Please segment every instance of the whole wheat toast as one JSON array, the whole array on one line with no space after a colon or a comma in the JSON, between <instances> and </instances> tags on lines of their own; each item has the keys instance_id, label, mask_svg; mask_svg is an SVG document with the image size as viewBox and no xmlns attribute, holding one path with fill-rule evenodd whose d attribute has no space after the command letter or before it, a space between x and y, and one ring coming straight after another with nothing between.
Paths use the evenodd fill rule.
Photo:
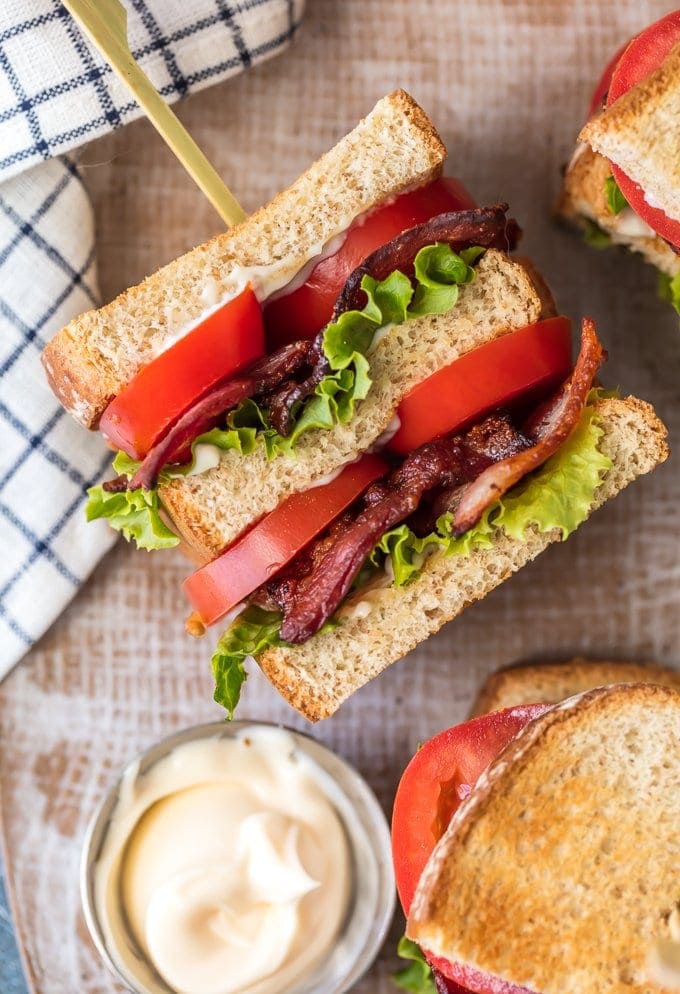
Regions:
<instances>
[{"instance_id":1,"label":"whole wheat toast","mask_svg":"<svg viewBox=\"0 0 680 994\"><path fill-rule=\"evenodd\" d=\"M587 123L579 135L580 144L566 170L562 192L556 210L557 215L582 228L591 222L597 225L615 245L622 245L641 254L652 264L671 277L680 273L680 256L655 232L635 220L629 208L613 214L605 194L605 181L611 173L611 163L618 165L632 180L641 185L655 206L660 206L671 218L680 218L680 45L669 54L660 67Z\"/></svg>"},{"instance_id":2,"label":"whole wheat toast","mask_svg":"<svg viewBox=\"0 0 680 994\"><path fill-rule=\"evenodd\" d=\"M649 977L648 955L658 941L670 938L669 918L680 901L678 811L680 792L680 691L652 684L623 684L591 691L569 699L528 724L490 766L456 814L424 870L409 915L407 934L434 954L540 994L662 994L665 989Z\"/></svg>"},{"instance_id":3,"label":"whole wheat toast","mask_svg":"<svg viewBox=\"0 0 680 994\"><path fill-rule=\"evenodd\" d=\"M680 221L680 44L669 54L658 69L627 91L584 127L579 137L596 151L621 168L626 175L643 189L649 202L664 211L668 217Z\"/></svg>"},{"instance_id":4,"label":"whole wheat toast","mask_svg":"<svg viewBox=\"0 0 680 994\"><path fill-rule=\"evenodd\" d=\"M471 718L509 707L538 703L554 704L574 695L602 686L620 683L637 682L655 683L680 689L680 670L670 668L649 663L645 664L629 662L592 660L581 657L576 657L568 661L562 662L521 663L505 667L491 674L481 687L470 713Z\"/></svg>"}]
</instances>

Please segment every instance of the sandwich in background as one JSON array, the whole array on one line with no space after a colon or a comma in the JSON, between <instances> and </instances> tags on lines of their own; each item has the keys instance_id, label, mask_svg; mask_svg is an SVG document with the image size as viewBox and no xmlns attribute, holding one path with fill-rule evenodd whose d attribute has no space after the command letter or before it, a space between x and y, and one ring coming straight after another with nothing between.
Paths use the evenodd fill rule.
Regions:
<instances>
[{"instance_id":1,"label":"sandwich in background","mask_svg":"<svg viewBox=\"0 0 680 994\"><path fill-rule=\"evenodd\" d=\"M404 774L396 796L393 819L393 849L398 888L405 912L410 911L404 950L417 961L407 970L445 992L556 994L565 990L605 994L666 992L680 919L680 895L677 891L677 840L674 829L680 780L680 671L631 663L591 662L578 658L567 663L511 666L492 675L481 689L468 722L440 734L421 747ZM426 978L416 942L423 944L435 977Z\"/></svg>"},{"instance_id":2,"label":"sandwich in background","mask_svg":"<svg viewBox=\"0 0 680 994\"><path fill-rule=\"evenodd\" d=\"M659 290L680 313L680 94L680 9L667 15L624 45L606 68L592 98L587 122L579 135L579 143L566 171L557 214L584 230L587 241L596 247L618 244L640 253L659 270Z\"/></svg>"}]
</instances>

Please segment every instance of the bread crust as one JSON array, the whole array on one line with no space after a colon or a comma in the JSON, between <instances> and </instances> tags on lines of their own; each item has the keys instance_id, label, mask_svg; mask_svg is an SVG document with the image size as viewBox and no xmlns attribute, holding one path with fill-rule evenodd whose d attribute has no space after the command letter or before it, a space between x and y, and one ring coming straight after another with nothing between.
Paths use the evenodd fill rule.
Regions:
<instances>
[{"instance_id":1,"label":"bread crust","mask_svg":"<svg viewBox=\"0 0 680 994\"><path fill-rule=\"evenodd\" d=\"M655 940L668 937L668 917L679 896L676 871L680 850L676 833L679 768L680 691L668 687L635 683L599 688L571 698L529 723L488 768L455 816L424 870L411 909L406 933L437 955L544 994L660 994L664 989L649 979L646 958Z\"/></svg>"},{"instance_id":2,"label":"bread crust","mask_svg":"<svg viewBox=\"0 0 680 994\"><path fill-rule=\"evenodd\" d=\"M562 536L558 530L545 534L530 529L521 542L499 532L492 549L476 548L463 560L437 555L427 560L417 581L402 587L386 586L371 594L372 609L367 617L347 618L337 630L316 635L303 646L268 649L258 661L266 676L292 706L313 722L329 716L355 691L486 594ZM651 470L668 457L666 430L649 405L631 396L625 400L609 399L597 401L597 413L604 430L600 448L614 463L599 488L591 512L620 491L636 477ZM361 590L346 602L349 608L367 598Z\"/></svg>"},{"instance_id":3,"label":"bread crust","mask_svg":"<svg viewBox=\"0 0 680 994\"><path fill-rule=\"evenodd\" d=\"M680 670L649 663L591 660L579 656L564 662L547 662L517 663L498 670L490 675L480 689L469 716L471 718L509 707L538 703L555 704L564 699L597 687L621 683L638 682L655 683L680 689Z\"/></svg>"},{"instance_id":4,"label":"bread crust","mask_svg":"<svg viewBox=\"0 0 680 994\"><path fill-rule=\"evenodd\" d=\"M291 185L239 225L186 253L103 307L77 317L55 335L43 350L43 362L51 387L63 405L84 427L95 428L106 406L145 363L182 327L199 317L207 305L202 293L207 285L215 286L218 300L230 289L229 275L235 266L266 266L288 259L292 276L358 215L410 187L425 185L439 176L447 152L432 122L415 101L401 89L380 100L367 117Z\"/></svg>"}]
</instances>

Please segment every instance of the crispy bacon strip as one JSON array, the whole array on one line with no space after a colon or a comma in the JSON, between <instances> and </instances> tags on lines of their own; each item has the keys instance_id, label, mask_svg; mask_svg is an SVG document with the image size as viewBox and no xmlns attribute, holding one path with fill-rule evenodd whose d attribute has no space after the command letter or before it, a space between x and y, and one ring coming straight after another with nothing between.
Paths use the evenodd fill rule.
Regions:
<instances>
[{"instance_id":1,"label":"crispy bacon strip","mask_svg":"<svg viewBox=\"0 0 680 994\"><path fill-rule=\"evenodd\" d=\"M537 410L524 427L525 433L534 443L530 448L492 465L466 488L454 517L453 530L456 535L461 535L475 525L481 518L486 509L527 474L540 466L562 445L578 424L592 383L606 355L598 339L594 322L588 318L583 318L581 347L574 371L559 392Z\"/></svg>"},{"instance_id":2,"label":"crispy bacon strip","mask_svg":"<svg viewBox=\"0 0 680 994\"><path fill-rule=\"evenodd\" d=\"M506 218L507 203L498 206L441 214L422 224L409 229L372 253L350 274L335 304L333 320L346 310L361 309L365 303L365 294L360 285L364 275L369 275L379 281L384 279L396 270L410 276L413 272L413 262L419 250L436 242L448 243L454 251L460 252L463 248L477 245L487 248L495 247L507 250L514 247L520 235L520 229L514 220Z\"/></svg>"},{"instance_id":3,"label":"crispy bacon strip","mask_svg":"<svg viewBox=\"0 0 680 994\"><path fill-rule=\"evenodd\" d=\"M426 501L407 522L416 535L425 536L434 531L439 517L446 512L455 512L471 480L475 479L491 465L515 455L531 446L531 441L513 424L508 413L499 412L488 416L479 424L470 429L464 436L464 447L466 458L466 471L464 480L457 479L452 483L441 488Z\"/></svg>"},{"instance_id":4,"label":"crispy bacon strip","mask_svg":"<svg viewBox=\"0 0 680 994\"><path fill-rule=\"evenodd\" d=\"M462 457L460 439L444 439L425 444L409 455L402 465L384 481L379 481L368 488L363 497L364 509L335 541L324 557L298 585L291 608L284 618L281 629L281 639L293 643L302 643L315 634L335 611L348 592L363 563L383 534L414 512L424 493L461 473Z\"/></svg>"},{"instance_id":5,"label":"crispy bacon strip","mask_svg":"<svg viewBox=\"0 0 680 994\"><path fill-rule=\"evenodd\" d=\"M287 437L293 429L292 412L295 405L303 401L313 393L316 387L330 371L329 363L323 350L323 332L320 332L311 343L307 359L307 363L311 368L304 380L300 382L292 381L279 388L270 397L262 398L269 411L269 416L271 424L282 436Z\"/></svg>"},{"instance_id":6,"label":"crispy bacon strip","mask_svg":"<svg viewBox=\"0 0 680 994\"><path fill-rule=\"evenodd\" d=\"M247 375L226 382L214 388L184 413L165 436L149 451L131 479L121 476L104 484L104 489L111 492L153 487L163 466L178 459L189 443L205 431L210 429L224 412L232 409L246 398L258 396L274 389L305 364L312 345L311 341L300 341L283 347L275 353L256 362L248 371Z\"/></svg>"}]
</instances>

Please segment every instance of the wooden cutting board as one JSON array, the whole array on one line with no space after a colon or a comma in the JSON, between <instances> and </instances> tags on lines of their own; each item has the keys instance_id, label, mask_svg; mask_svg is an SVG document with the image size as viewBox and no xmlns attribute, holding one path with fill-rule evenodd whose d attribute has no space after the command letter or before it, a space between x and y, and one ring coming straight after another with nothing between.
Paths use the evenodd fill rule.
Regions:
<instances>
[{"instance_id":1,"label":"wooden cutting board","mask_svg":"<svg viewBox=\"0 0 680 994\"><path fill-rule=\"evenodd\" d=\"M434 117L450 150L450 172L461 176L482 203L507 198L525 230L523 249L539 262L565 313L594 315L611 356L605 379L654 402L676 440L680 431L680 328L676 314L656 300L654 272L623 253L586 250L577 237L554 226L549 216L565 163L599 73L622 40L671 8L667 2L487 0L440 4L425 0L309 0L306 24L288 55L186 101L180 114L247 208L253 208L294 177L366 113L377 98L399 84L410 90ZM138 751L178 728L216 717L209 670L209 647L183 636L185 606L179 585L188 568L178 553L137 554L121 543L86 584L68 611L0 687L2 826L15 916L30 985L36 994L102 994L117 990L89 943L79 910L77 883L81 838L95 805L123 764ZM586 654L674 663L680 659L680 529L675 498L680 489L680 463L674 459L602 510L564 546L556 547L360 693L313 733L363 771L388 811L399 774L419 741L464 717L480 680L491 670L516 658ZM148 125L139 122L89 148L86 173L98 209L100 281L105 299L218 230L216 218ZM245 693L241 714L306 727L255 671ZM388 994L399 919L379 961L356 991Z\"/></svg>"}]
</instances>

